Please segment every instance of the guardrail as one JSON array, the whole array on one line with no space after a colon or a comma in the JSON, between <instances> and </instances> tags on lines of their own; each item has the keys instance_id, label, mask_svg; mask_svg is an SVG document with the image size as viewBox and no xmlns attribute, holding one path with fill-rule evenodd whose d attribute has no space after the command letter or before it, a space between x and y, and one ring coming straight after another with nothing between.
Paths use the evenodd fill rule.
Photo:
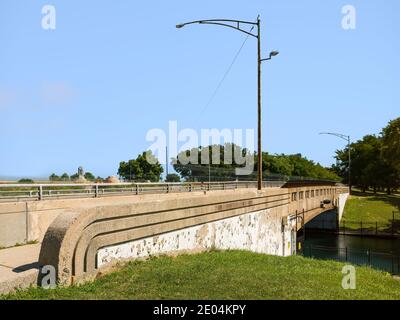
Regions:
<instances>
[{"instance_id":1,"label":"guardrail","mask_svg":"<svg viewBox=\"0 0 400 320\"><path fill-rule=\"evenodd\" d=\"M92 184L0 184L0 202L29 201L40 201L49 199L84 198L92 197L94 198L107 196L124 195L157 194L203 191L228 190L247 188L257 188L257 181L229 181L227 182L201 182L179 183L124 183L110 184L106 183ZM272 187L282 187L287 181L264 181L263 183L265 188Z\"/></svg>"}]
</instances>

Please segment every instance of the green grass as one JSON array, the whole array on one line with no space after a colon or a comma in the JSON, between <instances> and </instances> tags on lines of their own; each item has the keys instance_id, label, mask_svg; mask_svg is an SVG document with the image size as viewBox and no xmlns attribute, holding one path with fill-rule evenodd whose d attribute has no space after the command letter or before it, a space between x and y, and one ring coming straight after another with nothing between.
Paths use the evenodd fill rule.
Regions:
<instances>
[{"instance_id":1,"label":"green grass","mask_svg":"<svg viewBox=\"0 0 400 320\"><path fill-rule=\"evenodd\" d=\"M343 276L341 272L344 264L331 261L318 261L297 256L286 258L270 256L241 251L233 251L219 252L213 251L195 255L182 255L175 258L167 257L154 258L147 261L141 261L131 262L117 271L82 286L47 290L39 288L32 288L26 291L7 296L0 297L0 299L279 299L400 299L400 282L388 275L365 267L357 267L357 290L344 290L341 286Z\"/></svg>"},{"instance_id":2,"label":"green grass","mask_svg":"<svg viewBox=\"0 0 400 320\"><path fill-rule=\"evenodd\" d=\"M347 201L343 217L347 228L352 228L356 229L360 227L360 222L373 224L377 222L378 224L378 229L381 230L391 227L393 216L393 212L395 212L395 220L400 220L400 195L389 195L383 194L363 193L355 191L351 197ZM343 220L342 225L343 227Z\"/></svg>"}]
</instances>

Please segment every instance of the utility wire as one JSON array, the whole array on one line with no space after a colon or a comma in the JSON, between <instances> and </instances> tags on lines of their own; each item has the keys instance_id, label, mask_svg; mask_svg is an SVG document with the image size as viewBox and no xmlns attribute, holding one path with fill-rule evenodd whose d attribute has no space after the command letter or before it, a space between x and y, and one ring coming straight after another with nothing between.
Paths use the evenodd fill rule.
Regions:
<instances>
[{"instance_id":1,"label":"utility wire","mask_svg":"<svg viewBox=\"0 0 400 320\"><path fill-rule=\"evenodd\" d=\"M230 72L235 63L239 56L247 41L250 36L251 35L247 35L239 49L225 73L211 96L207 103L202 109L199 115L199 117L202 115L211 104L219 91L219 90ZM254 28L254 26L253 26L249 32L252 32Z\"/></svg>"}]
</instances>

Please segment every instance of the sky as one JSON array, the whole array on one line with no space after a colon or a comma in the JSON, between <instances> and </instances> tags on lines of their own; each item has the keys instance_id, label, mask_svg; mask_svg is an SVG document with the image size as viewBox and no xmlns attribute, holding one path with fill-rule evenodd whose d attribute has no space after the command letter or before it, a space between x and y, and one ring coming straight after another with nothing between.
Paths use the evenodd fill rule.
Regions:
<instances>
[{"instance_id":1,"label":"sky","mask_svg":"<svg viewBox=\"0 0 400 320\"><path fill-rule=\"evenodd\" d=\"M399 0L306 0L203 1L63 0L0 0L0 177L46 177L52 173L75 173L80 165L96 175L107 176L116 174L120 161L134 158L153 143L145 140L148 132L156 128L168 131L169 121L177 121L178 130L190 128L200 133L200 129L257 129L257 44L255 39L249 38L211 103L207 104L247 36L231 29L216 26L194 25L176 30L175 24L198 19L227 18L253 21L260 15L262 26L262 51L266 58L271 50L279 50L281 54L263 65L263 150L272 153L299 153L326 166L334 164L334 151L345 146L345 142L335 137L318 135L324 131L346 133L356 140L369 133L378 133L390 120L399 117L400 99L399 81L400 69L399 51L400 5ZM348 30L342 27L342 7L351 4L356 10L356 28ZM44 29L42 7L51 4L56 10L55 29Z\"/></svg>"}]
</instances>

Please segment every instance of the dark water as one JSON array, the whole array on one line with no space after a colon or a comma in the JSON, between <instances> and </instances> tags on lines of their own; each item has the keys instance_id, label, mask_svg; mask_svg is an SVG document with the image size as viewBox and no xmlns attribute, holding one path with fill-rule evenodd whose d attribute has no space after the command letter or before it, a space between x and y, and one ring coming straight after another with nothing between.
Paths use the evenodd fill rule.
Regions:
<instances>
[{"instance_id":1,"label":"dark water","mask_svg":"<svg viewBox=\"0 0 400 320\"><path fill-rule=\"evenodd\" d=\"M306 237L303 246L303 255L307 257L311 257L319 259L327 259L348 262L358 265L368 265L374 268L396 274L400 274L400 240L392 239L387 239L368 237L359 237L344 235L339 235L315 232L306 232Z\"/></svg>"}]
</instances>

